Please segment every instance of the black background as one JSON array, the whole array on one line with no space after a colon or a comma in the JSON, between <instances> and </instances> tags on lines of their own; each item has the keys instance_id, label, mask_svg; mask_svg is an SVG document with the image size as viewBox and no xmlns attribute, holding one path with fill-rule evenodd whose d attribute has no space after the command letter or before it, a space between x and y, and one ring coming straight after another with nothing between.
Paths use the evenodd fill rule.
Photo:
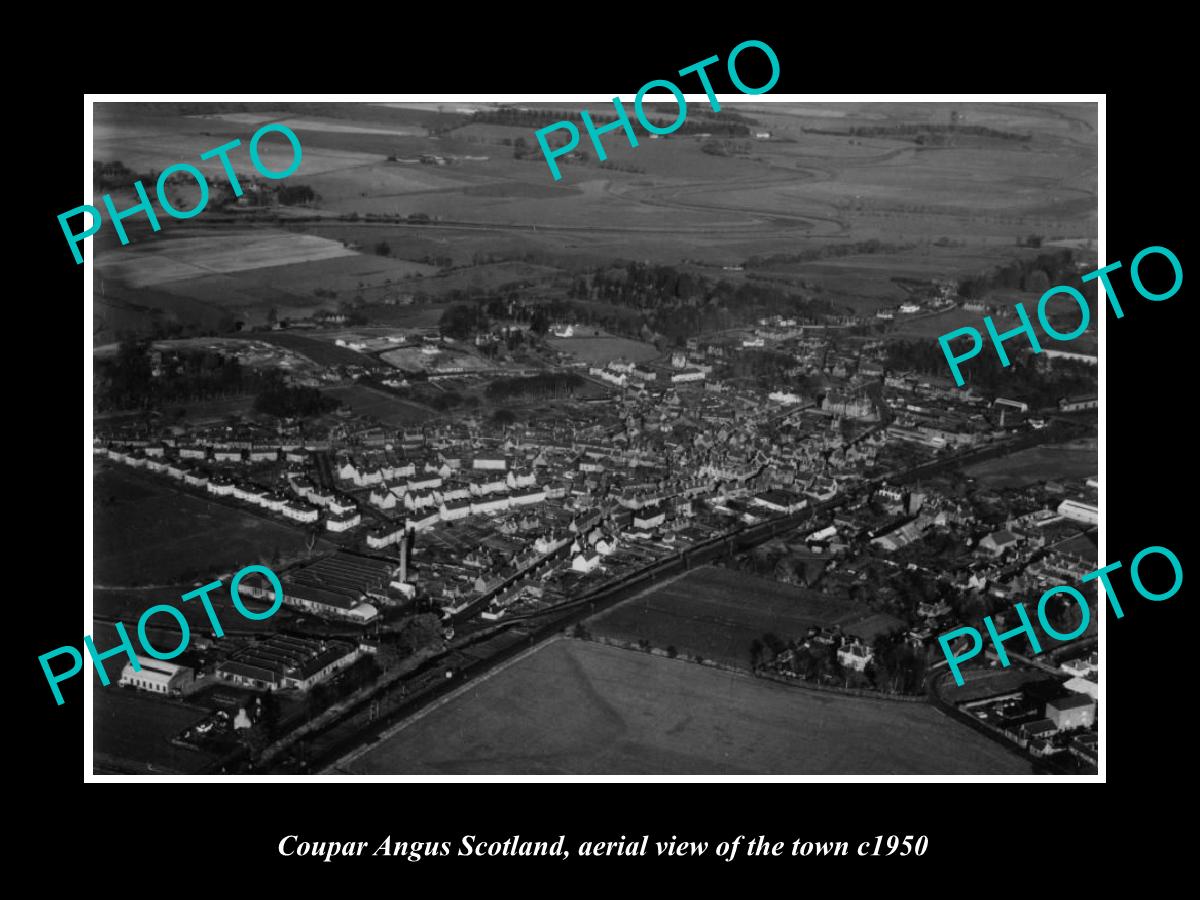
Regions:
<instances>
[{"instance_id":1,"label":"black background","mask_svg":"<svg viewBox=\"0 0 1200 900\"><path fill-rule=\"evenodd\" d=\"M80 875L107 880L126 867L144 879L188 869L216 889L236 869L257 869L266 888L290 882L414 890L429 877L452 890L486 876L496 890L586 889L603 883L651 890L648 869L672 879L662 885L764 891L817 889L850 892L882 878L914 876L909 886L957 892L998 878L1020 892L1039 889L1028 879L1048 863L1046 890L1068 890L1080 882L1055 880L1103 865L1109 848L1138 846L1166 857L1170 831L1157 817L1187 784L1186 725L1192 720L1188 583L1173 599L1155 604L1135 596L1124 571L1114 577L1127 616L1106 618L1106 793L1064 793L1048 782L877 784L309 784L220 794L172 785L102 787L82 784L82 677L63 686L67 705L55 707L35 657L51 648L81 642L80 581L64 563L80 455L77 384L69 374L53 376L47 392L21 389L24 418L36 424L15 446L18 465L58 474L28 499L34 525L14 547L10 610L21 609L20 647L8 655L14 674L9 730L17 789L33 790L26 845L64 860L86 859ZM723 63L710 69L717 92L732 92L722 68L729 49L748 37L764 40L777 52L783 74L772 92L1029 92L1110 90L1107 95L1107 257L1127 266L1113 277L1127 316L1107 315L1107 559L1126 562L1151 543L1170 547L1190 573L1183 519L1192 495L1195 344L1184 288L1170 300L1154 304L1137 296L1128 282L1128 261L1146 245L1169 246L1188 270L1183 226L1193 167L1185 155L1190 104L1170 88L1169 51L1127 32L1098 39L1064 18L985 38L951 32L864 39L852 24L779 27L732 18L695 36L614 24L601 6L586 31L553 13L511 8L491 30L464 10L479 37L433 32L398 9L381 22L378 35L340 34L332 51L312 46L314 27L258 23L256 10L237 14L247 34L216 34L195 74L172 66L118 65L89 77L89 90L129 92L603 92L629 100L640 85L716 53ZM330 863L279 857L275 845L288 833L318 840L456 840L464 833L502 839L514 833L530 838L615 839L620 835L716 841L740 835L858 842L882 834L928 834L931 848L922 859L872 859L605 860L371 859ZM19 224L33 235L9 246L14 282L29 285L11 301L45 335L81 301L82 267L75 265L55 217L81 202L82 91L62 82L25 99L37 139L27 143ZM738 58L742 79L751 86L766 81L752 49ZM540 37L513 23L544 18ZM55 365L75 372L60 348ZM1121 41L1120 55L1099 51Z\"/></svg>"}]
</instances>

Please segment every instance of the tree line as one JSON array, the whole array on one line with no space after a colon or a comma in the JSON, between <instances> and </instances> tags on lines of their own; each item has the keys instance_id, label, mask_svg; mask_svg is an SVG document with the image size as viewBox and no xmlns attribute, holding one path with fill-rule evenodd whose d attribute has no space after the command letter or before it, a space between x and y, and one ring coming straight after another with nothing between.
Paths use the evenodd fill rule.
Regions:
<instances>
[{"instance_id":1,"label":"tree line","mask_svg":"<svg viewBox=\"0 0 1200 900\"><path fill-rule=\"evenodd\" d=\"M552 372L523 377L503 378L491 382L485 392L488 399L492 401L503 401L524 398L547 399L556 399L573 397L576 390L584 384L584 379L576 373L564 373Z\"/></svg>"},{"instance_id":2,"label":"tree line","mask_svg":"<svg viewBox=\"0 0 1200 900\"><path fill-rule=\"evenodd\" d=\"M993 354L985 352L958 365L966 387L973 387L987 396L1001 396L1028 402L1034 408L1052 407L1063 397L1096 390L1096 368L1083 362L1056 358L1049 367L1038 366L1038 357L1011 340L1006 346L1013 365L1003 368ZM888 345L885 360L887 369L894 371L909 371L951 377L946 358L937 342L932 341L896 341Z\"/></svg>"},{"instance_id":3,"label":"tree line","mask_svg":"<svg viewBox=\"0 0 1200 900\"><path fill-rule=\"evenodd\" d=\"M482 110L475 113L468 124L481 123L526 128L537 131L556 121L569 121L577 124L581 134L585 133L581 112L574 110L518 109L514 107L503 107L493 110ZM689 115L674 134L721 134L733 136L745 136L750 134L749 125L756 124L754 120L738 115L721 116L710 119L701 119ZM596 115L589 112L593 125L598 128L618 120L617 115ZM657 118L647 115L647 121L661 129L670 128L674 122L674 118Z\"/></svg>"},{"instance_id":4,"label":"tree line","mask_svg":"<svg viewBox=\"0 0 1200 900\"><path fill-rule=\"evenodd\" d=\"M337 408L338 402L314 387L289 385L281 373L272 370L262 375L262 382L255 399L254 407L255 411L285 418L296 418L318 416Z\"/></svg>"}]
</instances>

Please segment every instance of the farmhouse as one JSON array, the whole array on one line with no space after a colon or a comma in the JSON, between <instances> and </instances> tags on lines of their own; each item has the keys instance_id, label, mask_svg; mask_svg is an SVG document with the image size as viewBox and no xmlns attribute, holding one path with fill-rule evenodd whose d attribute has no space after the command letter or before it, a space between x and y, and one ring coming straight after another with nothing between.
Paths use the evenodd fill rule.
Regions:
<instances>
[{"instance_id":1,"label":"farmhouse","mask_svg":"<svg viewBox=\"0 0 1200 900\"><path fill-rule=\"evenodd\" d=\"M873 657L873 651L860 641L854 641L844 645L837 650L837 658L839 663L845 667L853 669L860 672L864 670Z\"/></svg>"}]
</instances>

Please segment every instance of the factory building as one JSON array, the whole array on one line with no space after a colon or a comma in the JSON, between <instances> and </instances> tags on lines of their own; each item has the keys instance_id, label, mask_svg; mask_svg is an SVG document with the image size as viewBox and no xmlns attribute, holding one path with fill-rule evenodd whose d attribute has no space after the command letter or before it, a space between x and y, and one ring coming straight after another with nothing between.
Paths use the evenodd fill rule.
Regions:
<instances>
[{"instance_id":1,"label":"factory building","mask_svg":"<svg viewBox=\"0 0 1200 900\"><path fill-rule=\"evenodd\" d=\"M131 662L125 664L119 682L120 686L133 688L167 696L178 695L196 679L192 668L167 661L137 655L140 671L135 671Z\"/></svg>"}]
</instances>

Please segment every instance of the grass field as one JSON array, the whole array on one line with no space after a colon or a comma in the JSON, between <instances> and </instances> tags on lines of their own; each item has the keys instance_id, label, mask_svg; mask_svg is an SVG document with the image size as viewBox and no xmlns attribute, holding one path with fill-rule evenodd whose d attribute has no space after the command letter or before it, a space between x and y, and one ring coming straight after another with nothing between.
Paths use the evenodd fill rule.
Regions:
<instances>
[{"instance_id":1,"label":"grass field","mask_svg":"<svg viewBox=\"0 0 1200 900\"><path fill-rule=\"evenodd\" d=\"M372 362L371 358L349 348L338 346L333 342L294 332L250 332L243 335L247 339L263 341L281 346L301 355L322 366L343 365L369 366Z\"/></svg>"},{"instance_id":2,"label":"grass field","mask_svg":"<svg viewBox=\"0 0 1200 900\"><path fill-rule=\"evenodd\" d=\"M590 336L584 328L579 336L568 338L548 338L548 344L555 349L572 355L584 362L595 365L603 365L611 361L641 362L656 358L661 354L650 344L629 339L609 336Z\"/></svg>"},{"instance_id":3,"label":"grass field","mask_svg":"<svg viewBox=\"0 0 1200 900\"><path fill-rule=\"evenodd\" d=\"M494 366L472 353L439 347L436 353L430 354L422 352L423 348L413 347L403 347L381 353L380 358L388 364L407 371L427 371L434 372L454 368L460 368L468 371L490 368Z\"/></svg>"},{"instance_id":4,"label":"grass field","mask_svg":"<svg viewBox=\"0 0 1200 900\"><path fill-rule=\"evenodd\" d=\"M279 523L176 489L159 477L100 462L94 470L94 577L97 585L122 586L153 584L173 584L200 579L207 583L242 566L267 561L276 547L285 555L304 550L306 540L304 530ZM322 540L314 549L318 552L327 546Z\"/></svg>"},{"instance_id":5,"label":"grass field","mask_svg":"<svg viewBox=\"0 0 1200 900\"><path fill-rule=\"evenodd\" d=\"M424 421L434 415L432 411L424 407L407 402L384 392L357 384L326 389L326 394L350 406L355 415L372 416L388 426L401 426Z\"/></svg>"},{"instance_id":6,"label":"grass field","mask_svg":"<svg viewBox=\"0 0 1200 900\"><path fill-rule=\"evenodd\" d=\"M634 641L645 639L661 649L673 644L681 653L748 667L750 643L770 632L785 640L805 635L809 626L841 624L844 628L862 622L872 631L871 610L865 606L831 600L817 592L721 567L705 566L654 591L620 605L588 622L588 627L598 635Z\"/></svg>"},{"instance_id":7,"label":"grass field","mask_svg":"<svg viewBox=\"0 0 1200 900\"><path fill-rule=\"evenodd\" d=\"M1093 446L1070 445L1037 447L983 462L965 468L964 472L989 487L995 488L1020 487L1046 480L1070 480L1096 475L1098 470L1098 450Z\"/></svg>"},{"instance_id":8,"label":"grass field","mask_svg":"<svg viewBox=\"0 0 1200 900\"><path fill-rule=\"evenodd\" d=\"M559 640L544 646L390 735L344 767L354 774L476 774L1026 774L1031 770L1020 758L924 704L891 702L829 695L758 680L684 662L586 642Z\"/></svg>"},{"instance_id":9,"label":"grass field","mask_svg":"<svg viewBox=\"0 0 1200 900\"><path fill-rule=\"evenodd\" d=\"M106 688L96 679L93 695L93 750L97 763L102 764L107 759L130 771L154 773L188 773L198 771L213 760L209 755L172 745L168 740L184 729L206 717L208 710L118 687L121 659L108 662L111 682Z\"/></svg>"}]
</instances>

